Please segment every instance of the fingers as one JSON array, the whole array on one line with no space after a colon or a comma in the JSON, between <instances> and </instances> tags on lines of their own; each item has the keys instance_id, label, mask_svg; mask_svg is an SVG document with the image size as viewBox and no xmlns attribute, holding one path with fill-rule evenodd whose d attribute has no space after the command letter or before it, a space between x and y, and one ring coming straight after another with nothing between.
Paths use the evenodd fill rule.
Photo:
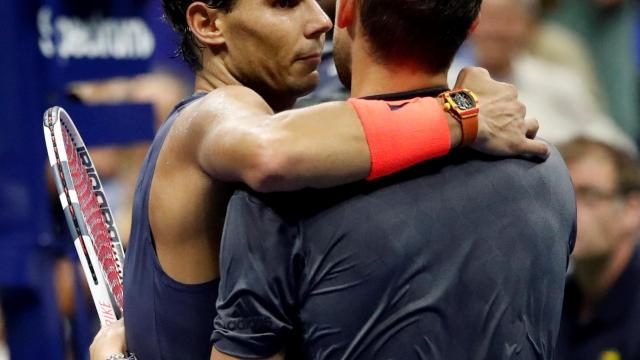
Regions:
<instances>
[{"instance_id":1,"label":"fingers","mask_svg":"<svg viewBox=\"0 0 640 360\"><path fill-rule=\"evenodd\" d=\"M534 139L536 136L539 129L539 122L535 119L525 119L526 137L529 139Z\"/></svg>"},{"instance_id":2,"label":"fingers","mask_svg":"<svg viewBox=\"0 0 640 360\"><path fill-rule=\"evenodd\" d=\"M480 107L480 128L477 141L472 148L486 153L505 156L522 155L532 155L544 158L548 157L550 149L548 144L535 138L539 130L539 122L534 118L526 119L527 107L518 100L518 90L514 85L493 80L487 70L475 67L463 69L458 76L456 87L464 87L478 94Z\"/></svg>"},{"instance_id":3,"label":"fingers","mask_svg":"<svg viewBox=\"0 0 640 360\"><path fill-rule=\"evenodd\" d=\"M549 146L545 141L539 140L525 139L522 143L518 152L524 155L529 155L538 156L545 159L550 155L550 150Z\"/></svg>"}]
</instances>

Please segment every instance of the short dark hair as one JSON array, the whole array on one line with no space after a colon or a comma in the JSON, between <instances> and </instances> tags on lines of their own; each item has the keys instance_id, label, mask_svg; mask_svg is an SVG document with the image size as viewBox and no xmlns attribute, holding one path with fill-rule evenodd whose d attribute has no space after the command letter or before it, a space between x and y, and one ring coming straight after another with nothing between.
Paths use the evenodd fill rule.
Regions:
<instances>
[{"instance_id":1,"label":"short dark hair","mask_svg":"<svg viewBox=\"0 0 640 360\"><path fill-rule=\"evenodd\" d=\"M620 195L627 196L633 193L640 193L640 167L637 161L629 154L610 145L600 141L584 137L578 137L558 147L566 163L571 163L590 155L590 151L600 151L610 158L617 174L617 179L616 190Z\"/></svg>"},{"instance_id":2,"label":"short dark hair","mask_svg":"<svg viewBox=\"0 0 640 360\"><path fill-rule=\"evenodd\" d=\"M236 0L162 0L166 20L170 22L173 28L180 36L180 44L175 54L182 57L185 62L190 66L192 70L197 71L202 69L201 55L200 52L201 47L190 30L186 18L186 12L191 3L197 2L201 2L212 8L219 9L228 12L231 10Z\"/></svg>"},{"instance_id":3,"label":"short dark hair","mask_svg":"<svg viewBox=\"0 0 640 360\"><path fill-rule=\"evenodd\" d=\"M383 61L396 58L409 56L417 59L432 72L440 72L449 67L455 54L468 35L471 25L478 15L483 0L359 0L360 19L365 33L373 47L374 55Z\"/></svg>"}]
</instances>

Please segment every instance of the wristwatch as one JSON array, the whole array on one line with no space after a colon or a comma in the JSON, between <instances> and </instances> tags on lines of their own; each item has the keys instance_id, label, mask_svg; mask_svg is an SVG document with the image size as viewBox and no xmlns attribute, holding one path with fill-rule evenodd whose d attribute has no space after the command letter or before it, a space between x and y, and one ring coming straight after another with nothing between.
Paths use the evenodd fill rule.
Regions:
<instances>
[{"instance_id":1,"label":"wristwatch","mask_svg":"<svg viewBox=\"0 0 640 360\"><path fill-rule=\"evenodd\" d=\"M476 139L478 132L478 128L479 102L477 96L469 90L465 89L453 89L455 90L444 92L438 96L444 100L444 110L456 119L461 124L462 134L461 146L470 146Z\"/></svg>"}]
</instances>

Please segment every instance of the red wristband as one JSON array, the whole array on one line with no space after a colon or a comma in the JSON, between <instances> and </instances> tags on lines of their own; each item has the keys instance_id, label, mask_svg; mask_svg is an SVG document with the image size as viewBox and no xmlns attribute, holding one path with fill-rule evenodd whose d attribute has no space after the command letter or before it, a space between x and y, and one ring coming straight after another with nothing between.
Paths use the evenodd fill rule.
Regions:
<instances>
[{"instance_id":1,"label":"red wristband","mask_svg":"<svg viewBox=\"0 0 640 360\"><path fill-rule=\"evenodd\" d=\"M354 107L361 121L369 147L371 156L371 169L367 180L373 180L399 171L426 160L446 155L449 151L451 144L451 137L447 117L441 106L435 98L415 98L410 100L394 101L368 100L351 98L347 101Z\"/></svg>"}]
</instances>

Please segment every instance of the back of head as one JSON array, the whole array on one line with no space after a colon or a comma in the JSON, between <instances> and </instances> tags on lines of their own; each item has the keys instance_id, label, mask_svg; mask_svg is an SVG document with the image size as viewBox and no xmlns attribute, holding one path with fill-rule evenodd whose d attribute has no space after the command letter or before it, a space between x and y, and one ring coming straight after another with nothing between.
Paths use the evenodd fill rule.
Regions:
<instances>
[{"instance_id":1,"label":"back of head","mask_svg":"<svg viewBox=\"0 0 640 360\"><path fill-rule=\"evenodd\" d=\"M448 68L455 54L466 38L474 21L478 15L482 0L361 0L359 4L360 8L360 22L376 56L383 61L401 59L409 57L417 60L433 72L442 72Z\"/></svg>"},{"instance_id":2,"label":"back of head","mask_svg":"<svg viewBox=\"0 0 640 360\"><path fill-rule=\"evenodd\" d=\"M179 33L181 38L179 47L177 52L191 68L192 70L197 71L202 70L201 56L199 52L200 47L195 38L191 32L187 23L186 12L189 6L195 2L201 2L207 4L209 7L222 10L227 12L230 11L236 0L162 0L165 17L171 24L175 31Z\"/></svg>"}]
</instances>

